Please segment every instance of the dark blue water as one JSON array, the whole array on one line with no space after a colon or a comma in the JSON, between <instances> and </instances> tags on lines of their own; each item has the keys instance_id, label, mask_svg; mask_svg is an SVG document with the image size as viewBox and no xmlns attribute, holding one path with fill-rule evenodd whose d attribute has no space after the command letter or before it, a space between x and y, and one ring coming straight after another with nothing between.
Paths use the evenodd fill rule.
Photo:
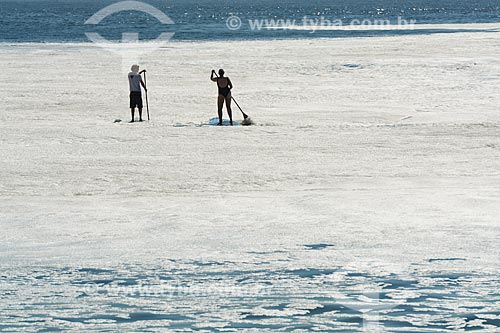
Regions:
<instances>
[{"instance_id":1,"label":"dark blue water","mask_svg":"<svg viewBox=\"0 0 500 333\"><path fill-rule=\"evenodd\" d=\"M217 40L331 37L382 34L422 33L418 31L352 32L329 31L317 32L291 30L251 31L247 20L262 19L280 19L301 20L305 16L312 18L324 17L329 20L342 20L346 22L353 19L389 19L394 21L399 17L409 20L416 20L418 24L477 23L500 22L500 0L414 0L410 1L396 0L210 0L149 0L145 1L167 14L176 24L166 26L160 23L152 15L134 11L125 11L108 16L99 24L94 26L84 25L85 21L100 9L119 1L101 0L0 0L0 42L82 42L89 41L84 32L97 32L109 40L121 40L123 32L138 32L141 40L155 39L162 31L175 32L174 40L191 40L196 41ZM227 28L226 19L234 14L241 18L243 24L240 30L232 31Z\"/></svg>"}]
</instances>

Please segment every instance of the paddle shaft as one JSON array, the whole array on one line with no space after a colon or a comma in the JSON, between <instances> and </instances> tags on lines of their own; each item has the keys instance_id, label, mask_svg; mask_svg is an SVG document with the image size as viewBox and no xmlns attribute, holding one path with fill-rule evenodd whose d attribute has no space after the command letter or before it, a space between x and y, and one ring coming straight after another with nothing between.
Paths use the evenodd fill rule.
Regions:
<instances>
[{"instance_id":1,"label":"paddle shaft","mask_svg":"<svg viewBox=\"0 0 500 333\"><path fill-rule=\"evenodd\" d=\"M245 120L246 119L248 118L248 115L244 113L244 112L240 106L231 94L231 97L234 102L237 106L241 112ZM216 78L220 78L219 77L215 71L212 73L215 73Z\"/></svg>"},{"instance_id":2,"label":"paddle shaft","mask_svg":"<svg viewBox=\"0 0 500 333\"><path fill-rule=\"evenodd\" d=\"M149 107L148 98L147 83L146 72L144 72L144 84L146 88L145 90L146 102L147 111L148 121L150 121L150 116Z\"/></svg>"}]
</instances>

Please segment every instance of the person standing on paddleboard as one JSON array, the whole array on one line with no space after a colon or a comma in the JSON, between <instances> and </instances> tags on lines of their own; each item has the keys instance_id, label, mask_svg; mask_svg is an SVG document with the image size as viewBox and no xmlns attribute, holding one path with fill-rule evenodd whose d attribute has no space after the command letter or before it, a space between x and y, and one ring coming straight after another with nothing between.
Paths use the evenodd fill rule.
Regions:
<instances>
[{"instance_id":1,"label":"person standing on paddleboard","mask_svg":"<svg viewBox=\"0 0 500 333\"><path fill-rule=\"evenodd\" d=\"M215 70L212 70L211 76L211 80L217 83L219 95L218 96L218 111L219 121L218 125L222 127L222 118L224 102L226 103L227 112L230 119L230 125L233 126L231 103L232 99L231 90L233 87L231 80L227 77L224 76L225 73L223 69L219 69L219 77L217 77Z\"/></svg>"},{"instance_id":2,"label":"person standing on paddleboard","mask_svg":"<svg viewBox=\"0 0 500 333\"><path fill-rule=\"evenodd\" d=\"M128 75L130 91L130 102L131 116L132 118L131 123L135 122L135 108L137 107L139 111L140 122L143 122L142 115L143 103L142 99L141 86L147 91L147 89L142 79L141 73L147 72L145 70L139 71L139 65L134 65L131 67L131 71Z\"/></svg>"}]
</instances>

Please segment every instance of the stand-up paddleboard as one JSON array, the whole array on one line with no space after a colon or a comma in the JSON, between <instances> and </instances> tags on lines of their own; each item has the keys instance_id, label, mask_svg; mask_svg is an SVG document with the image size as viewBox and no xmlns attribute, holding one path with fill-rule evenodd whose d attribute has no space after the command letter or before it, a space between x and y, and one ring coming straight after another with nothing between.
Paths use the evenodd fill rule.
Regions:
<instances>
[{"instance_id":1,"label":"stand-up paddleboard","mask_svg":"<svg viewBox=\"0 0 500 333\"><path fill-rule=\"evenodd\" d=\"M213 126L217 126L219 123L219 118L213 118L209 120L209 125ZM222 124L224 126L230 126L230 120L226 119L223 119ZM233 120L233 126L240 126L240 123L236 121Z\"/></svg>"},{"instance_id":2,"label":"stand-up paddleboard","mask_svg":"<svg viewBox=\"0 0 500 333\"><path fill-rule=\"evenodd\" d=\"M131 124L140 123L147 122L143 120L142 121L136 120L134 122L128 121L124 121L120 119L116 119L112 122L116 124L123 123L127 123Z\"/></svg>"}]
</instances>

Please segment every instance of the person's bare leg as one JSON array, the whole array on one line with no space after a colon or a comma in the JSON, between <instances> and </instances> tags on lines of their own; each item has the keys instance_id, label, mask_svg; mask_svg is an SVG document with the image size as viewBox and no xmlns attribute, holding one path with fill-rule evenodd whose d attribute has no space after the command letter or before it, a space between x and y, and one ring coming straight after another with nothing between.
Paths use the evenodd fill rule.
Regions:
<instances>
[{"instance_id":1,"label":"person's bare leg","mask_svg":"<svg viewBox=\"0 0 500 333\"><path fill-rule=\"evenodd\" d=\"M223 113L222 111L224 103L224 96L220 95L219 94L218 101L218 111L219 121L218 125L222 125L222 121Z\"/></svg>"},{"instance_id":2,"label":"person's bare leg","mask_svg":"<svg viewBox=\"0 0 500 333\"><path fill-rule=\"evenodd\" d=\"M135 116L135 108L131 108L131 119L132 117L131 122L134 122Z\"/></svg>"},{"instance_id":3,"label":"person's bare leg","mask_svg":"<svg viewBox=\"0 0 500 333\"><path fill-rule=\"evenodd\" d=\"M231 95L229 95L225 98L226 104L227 112L230 119L230 125L233 126L232 112L231 105L232 100Z\"/></svg>"},{"instance_id":4,"label":"person's bare leg","mask_svg":"<svg viewBox=\"0 0 500 333\"><path fill-rule=\"evenodd\" d=\"M139 112L140 120L138 121L143 122L142 115L142 108L139 108Z\"/></svg>"}]
</instances>

